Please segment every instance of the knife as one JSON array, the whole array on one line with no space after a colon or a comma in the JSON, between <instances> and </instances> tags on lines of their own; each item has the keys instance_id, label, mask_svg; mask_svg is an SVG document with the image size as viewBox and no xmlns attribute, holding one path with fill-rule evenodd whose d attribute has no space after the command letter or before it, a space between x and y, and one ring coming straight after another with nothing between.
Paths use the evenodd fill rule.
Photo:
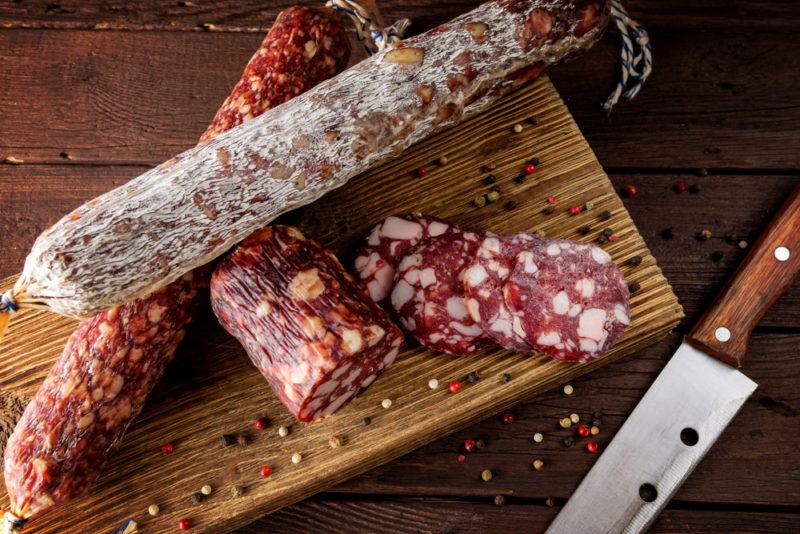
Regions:
<instances>
[{"instance_id":1,"label":"knife","mask_svg":"<svg viewBox=\"0 0 800 534\"><path fill-rule=\"evenodd\" d=\"M687 336L609 445L548 529L547 534L636 533L646 530L708 451L758 385L738 370L742 365L753 329L777 298L789 288L800 272L800 186L797 186L717 298Z\"/></svg>"}]
</instances>

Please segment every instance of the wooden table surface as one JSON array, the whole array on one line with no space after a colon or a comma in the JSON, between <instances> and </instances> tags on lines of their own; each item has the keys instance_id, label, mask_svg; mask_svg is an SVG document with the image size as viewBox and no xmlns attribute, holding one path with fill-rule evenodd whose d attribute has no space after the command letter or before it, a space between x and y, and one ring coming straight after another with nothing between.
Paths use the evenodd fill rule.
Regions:
<instances>
[{"instance_id":1,"label":"wooden table surface","mask_svg":"<svg viewBox=\"0 0 800 534\"><path fill-rule=\"evenodd\" d=\"M553 70L551 77L616 186L634 184L640 192L625 203L683 304L688 318L668 340L574 382L571 397L557 390L514 409L516 423L504 425L499 415L437 442L327 492L256 522L239 532L342 530L356 532L542 531L597 458L578 446L564 447L555 420L571 412L602 412L601 447L607 444L677 346L681 336L718 291L745 252L729 241L753 241L800 176L800 3L761 0L737 1L631 0L630 12L651 30L656 70L636 101L619 106L608 119L598 108L618 75L618 34L611 32L585 57ZM2 0L0 12L0 159L11 156L25 163L0 165L0 278L17 273L36 235L67 211L194 144L281 7L292 4L287 0L206 0L54 1ZM795 532L800 515L800 349L800 287L795 287L776 304L757 329L745 370L761 387L655 524L653 532ZM410 0L383 4L385 18L411 17L416 33L478 5L478 0ZM456 461L465 438L483 439L486 447L461 464ZM670 189L677 180L699 185L699 192L678 194ZM487 467L496 474L490 483L481 482L478 474ZM704 228L713 231L713 238L701 242L695 235ZM529 467L535 457L546 463L540 472ZM538 430L548 437L537 445L530 438ZM506 506L495 506L495 495L505 495Z\"/></svg>"}]
</instances>

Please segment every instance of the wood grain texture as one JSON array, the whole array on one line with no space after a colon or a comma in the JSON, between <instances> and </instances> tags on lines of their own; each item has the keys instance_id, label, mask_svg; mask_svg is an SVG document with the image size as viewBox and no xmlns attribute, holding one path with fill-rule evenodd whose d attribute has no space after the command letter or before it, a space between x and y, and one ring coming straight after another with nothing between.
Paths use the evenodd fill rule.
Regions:
<instances>
[{"instance_id":1,"label":"wood grain texture","mask_svg":"<svg viewBox=\"0 0 800 534\"><path fill-rule=\"evenodd\" d=\"M0 75L0 157L13 156L30 163L157 164L194 145L260 41L262 34L170 32L123 32L0 30L0 59L4 66ZM800 41L794 34L776 33L748 34L654 30L655 71L636 101L618 106L608 118L599 107L618 77L619 37L612 32L583 57L556 68L551 75L603 166L619 167L695 169L750 168L782 170L789 174L800 169L800 140L795 131L800 119L800 92L795 90L794 75L800 68ZM64 151L72 160L59 156Z\"/></svg>"},{"instance_id":2,"label":"wood grain texture","mask_svg":"<svg viewBox=\"0 0 800 534\"><path fill-rule=\"evenodd\" d=\"M732 366L741 367L746 353L752 331L769 308L796 280L800 274L800 185L791 193L782 207L775 215L712 305L703 315L687 337L689 343ZM727 337L723 337L725 333L719 329L727 330Z\"/></svg>"},{"instance_id":3,"label":"wood grain texture","mask_svg":"<svg viewBox=\"0 0 800 534\"><path fill-rule=\"evenodd\" d=\"M243 430L253 418L266 413L278 426L291 420L238 347L208 316L188 336L177 362L89 496L39 519L38 532L106 529L132 514L153 531L167 530L182 516L190 516L198 531L227 531L365 471L464 426L639 349L664 336L683 317L679 304L608 180L549 81L545 78L504 98L487 112L415 146L409 152L359 177L342 189L286 218L343 256L375 222L392 213L418 210L451 219L465 227L501 231L542 229L554 237L579 238L577 227L596 220L600 211L608 210L619 241L605 246L631 283L642 284L632 298L632 325L605 359L580 366L542 358L521 357L498 352L482 356L484 380L466 387L457 395L450 394L444 384L465 374L470 359L436 356L409 345L394 366L363 395L329 419L309 427L296 426L290 436L281 440L271 431L258 437L246 449L220 453L215 442L221 433ZM23 313L9 331L0 356L0 388L27 396L35 390L74 325L68 319L40 313ZM493 160L504 200L481 209L470 207L469 200L489 189L478 179L481 164ZM187 497L206 481L218 488L218 496L192 508ZM513 179L529 156L540 157L539 171L521 184ZM592 200L596 208L570 217L567 207ZM549 216L542 212L550 195L560 198L559 210ZM268 462L276 472L265 482L257 478L258 466ZM328 437L340 434L348 444L335 451L327 449ZM154 499L164 511L158 518L147 518L143 512ZM233 482L246 486L246 496L235 500L228 495ZM177 451L169 457L160 456L160 443L173 442ZM427 389L428 378L436 376L443 385L435 392ZM379 408L381 399L389 397L395 402L389 412ZM430 166L425 178L417 178L412 171L422 165ZM627 259L638 254L644 259L639 267L628 266ZM295 452L301 452L305 459L294 467L288 459ZM444 153L451 161L444 167L430 164ZM514 198L521 207L507 211L502 202ZM515 378L501 385L500 376L508 371ZM512 133L513 124L527 124L521 134ZM359 423L364 416L374 417L370 427ZM524 122L535 113L539 125ZM598 228L583 239L595 239Z\"/></svg>"}]
</instances>

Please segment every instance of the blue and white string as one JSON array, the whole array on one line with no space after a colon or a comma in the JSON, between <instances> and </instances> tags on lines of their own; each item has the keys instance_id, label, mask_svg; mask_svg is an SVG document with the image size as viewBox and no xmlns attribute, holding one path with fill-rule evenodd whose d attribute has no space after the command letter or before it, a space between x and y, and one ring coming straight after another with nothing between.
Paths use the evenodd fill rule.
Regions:
<instances>
[{"instance_id":1,"label":"blue and white string","mask_svg":"<svg viewBox=\"0 0 800 534\"><path fill-rule=\"evenodd\" d=\"M0 296L0 313L7 312L17 312L19 308L13 300L12 291L10 290Z\"/></svg>"},{"instance_id":2,"label":"blue and white string","mask_svg":"<svg viewBox=\"0 0 800 534\"><path fill-rule=\"evenodd\" d=\"M635 21L631 19L619 0L612 0L610 4L611 16L620 32L622 40L621 61L621 76L613 92L601 106L608 114L621 98L627 100L633 99L639 92L652 71L652 53L648 32Z\"/></svg>"},{"instance_id":3,"label":"blue and white string","mask_svg":"<svg viewBox=\"0 0 800 534\"><path fill-rule=\"evenodd\" d=\"M4 517L5 522L4 527L4 533L6 534L15 533L21 531L22 529L28 521L28 519L19 518L15 515L10 512L5 512Z\"/></svg>"},{"instance_id":4,"label":"blue and white string","mask_svg":"<svg viewBox=\"0 0 800 534\"><path fill-rule=\"evenodd\" d=\"M353 20L359 40L363 43L370 55L382 50L393 43L402 40L405 31L412 22L408 19L400 19L388 27L381 27L378 23L379 18L377 12L372 12L357 2L349 0L328 0L326 5L348 16Z\"/></svg>"}]
</instances>

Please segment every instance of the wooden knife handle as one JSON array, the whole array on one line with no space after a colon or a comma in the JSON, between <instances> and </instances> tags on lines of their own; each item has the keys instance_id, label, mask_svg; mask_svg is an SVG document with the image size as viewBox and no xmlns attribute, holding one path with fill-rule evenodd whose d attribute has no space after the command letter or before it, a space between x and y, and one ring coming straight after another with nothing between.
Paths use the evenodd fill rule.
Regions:
<instances>
[{"instance_id":1,"label":"wooden knife handle","mask_svg":"<svg viewBox=\"0 0 800 534\"><path fill-rule=\"evenodd\" d=\"M800 272L800 186L798 186L769 224L709 309L704 314L686 338L691 345L732 366L741 367L753 329L773 303L792 285Z\"/></svg>"}]
</instances>

